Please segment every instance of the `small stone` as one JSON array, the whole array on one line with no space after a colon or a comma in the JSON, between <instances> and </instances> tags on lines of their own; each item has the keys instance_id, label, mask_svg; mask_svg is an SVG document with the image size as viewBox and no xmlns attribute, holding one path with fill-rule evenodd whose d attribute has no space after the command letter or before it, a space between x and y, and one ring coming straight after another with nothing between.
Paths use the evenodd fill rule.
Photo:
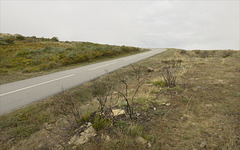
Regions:
<instances>
[{"instance_id":1,"label":"small stone","mask_svg":"<svg viewBox=\"0 0 240 150\"><path fill-rule=\"evenodd\" d=\"M162 103L162 105L166 105L166 103Z\"/></svg>"},{"instance_id":2,"label":"small stone","mask_svg":"<svg viewBox=\"0 0 240 150\"><path fill-rule=\"evenodd\" d=\"M147 70L148 73L154 72L154 69L150 67L148 67Z\"/></svg>"},{"instance_id":3,"label":"small stone","mask_svg":"<svg viewBox=\"0 0 240 150\"><path fill-rule=\"evenodd\" d=\"M145 84L149 87L152 87L154 85L150 83L151 84Z\"/></svg>"},{"instance_id":4,"label":"small stone","mask_svg":"<svg viewBox=\"0 0 240 150\"><path fill-rule=\"evenodd\" d=\"M150 142L148 142L148 147L151 148L152 146Z\"/></svg>"},{"instance_id":5,"label":"small stone","mask_svg":"<svg viewBox=\"0 0 240 150\"><path fill-rule=\"evenodd\" d=\"M111 141L111 139L109 135L107 135L105 141L106 143L107 141L107 143Z\"/></svg>"},{"instance_id":6,"label":"small stone","mask_svg":"<svg viewBox=\"0 0 240 150\"><path fill-rule=\"evenodd\" d=\"M73 145L72 144L76 146L77 145L86 143L90 138L97 135L95 129L92 127L90 121L87 126L88 128L85 129L84 132L83 132L79 135L75 135L71 137L70 141L68 143L69 145Z\"/></svg>"},{"instance_id":7,"label":"small stone","mask_svg":"<svg viewBox=\"0 0 240 150\"><path fill-rule=\"evenodd\" d=\"M136 139L136 141L138 144L142 144L143 145L147 143L147 140L143 139L145 138L139 137Z\"/></svg>"},{"instance_id":8,"label":"small stone","mask_svg":"<svg viewBox=\"0 0 240 150\"><path fill-rule=\"evenodd\" d=\"M140 115L140 113L136 113L136 116L139 117Z\"/></svg>"},{"instance_id":9,"label":"small stone","mask_svg":"<svg viewBox=\"0 0 240 150\"><path fill-rule=\"evenodd\" d=\"M113 112L113 116L115 116L124 115L125 113L125 111L121 109L113 109L112 112Z\"/></svg>"},{"instance_id":10,"label":"small stone","mask_svg":"<svg viewBox=\"0 0 240 150\"><path fill-rule=\"evenodd\" d=\"M205 148L207 143L205 142L207 141L203 141L200 145L200 148Z\"/></svg>"},{"instance_id":11,"label":"small stone","mask_svg":"<svg viewBox=\"0 0 240 150\"><path fill-rule=\"evenodd\" d=\"M206 107L212 107L214 105L210 104L206 104Z\"/></svg>"},{"instance_id":12,"label":"small stone","mask_svg":"<svg viewBox=\"0 0 240 150\"><path fill-rule=\"evenodd\" d=\"M53 126L49 123L45 123L44 126L46 130L52 130L53 128Z\"/></svg>"},{"instance_id":13,"label":"small stone","mask_svg":"<svg viewBox=\"0 0 240 150\"><path fill-rule=\"evenodd\" d=\"M101 137L104 141L105 139L105 143L106 141L107 143L111 141L111 139L109 135L103 135L102 133Z\"/></svg>"},{"instance_id":14,"label":"small stone","mask_svg":"<svg viewBox=\"0 0 240 150\"><path fill-rule=\"evenodd\" d=\"M224 80L218 80L219 83L224 83Z\"/></svg>"},{"instance_id":15,"label":"small stone","mask_svg":"<svg viewBox=\"0 0 240 150\"><path fill-rule=\"evenodd\" d=\"M216 149L219 147L215 144L211 144L210 147L210 148L215 150Z\"/></svg>"},{"instance_id":16,"label":"small stone","mask_svg":"<svg viewBox=\"0 0 240 150\"><path fill-rule=\"evenodd\" d=\"M156 110L156 107L152 108L155 110Z\"/></svg>"},{"instance_id":17,"label":"small stone","mask_svg":"<svg viewBox=\"0 0 240 150\"><path fill-rule=\"evenodd\" d=\"M195 89L199 90L203 90L205 88L201 86L197 86Z\"/></svg>"},{"instance_id":18,"label":"small stone","mask_svg":"<svg viewBox=\"0 0 240 150\"><path fill-rule=\"evenodd\" d=\"M87 127L89 127L93 124L91 122L88 122Z\"/></svg>"},{"instance_id":19,"label":"small stone","mask_svg":"<svg viewBox=\"0 0 240 150\"><path fill-rule=\"evenodd\" d=\"M166 106L170 106L172 104L170 103L166 103Z\"/></svg>"}]
</instances>

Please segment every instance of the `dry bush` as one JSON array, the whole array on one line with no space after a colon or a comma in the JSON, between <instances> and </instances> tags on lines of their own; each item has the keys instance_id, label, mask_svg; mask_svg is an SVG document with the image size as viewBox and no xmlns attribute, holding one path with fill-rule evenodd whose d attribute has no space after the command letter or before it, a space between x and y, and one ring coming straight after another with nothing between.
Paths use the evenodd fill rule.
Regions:
<instances>
[{"instance_id":1,"label":"dry bush","mask_svg":"<svg viewBox=\"0 0 240 150\"><path fill-rule=\"evenodd\" d=\"M93 97L98 101L98 108L97 113L99 116L99 120L107 118L108 119L112 118L111 117L112 110L113 94L113 85L109 77L108 77L106 81L93 81L91 85L92 93ZM115 97L114 99L116 99Z\"/></svg>"},{"instance_id":2,"label":"dry bush","mask_svg":"<svg viewBox=\"0 0 240 150\"><path fill-rule=\"evenodd\" d=\"M187 54L187 51L185 50L180 50L180 54L182 55Z\"/></svg>"},{"instance_id":3,"label":"dry bush","mask_svg":"<svg viewBox=\"0 0 240 150\"><path fill-rule=\"evenodd\" d=\"M127 115L128 114L132 120L133 115L134 103L135 97L138 92L140 88L143 84L144 78L141 69L140 65L139 67L135 67L132 65L131 64L132 69L129 76L131 77L131 80L127 80L127 78L123 76L119 76L117 73L117 77L119 78L119 82L120 82L122 86L122 90L116 89L115 89L118 93L119 95L123 97L123 98L126 102L127 103L126 108ZM130 90L130 82L134 82L135 84L134 83L131 93Z\"/></svg>"},{"instance_id":4,"label":"dry bush","mask_svg":"<svg viewBox=\"0 0 240 150\"><path fill-rule=\"evenodd\" d=\"M57 119L54 125L50 124L45 124L44 129L50 132L51 137L55 142L56 144L62 146L65 150L69 145L68 143L69 141L73 135L80 135L87 127L87 122L92 122L90 121L94 120L95 112L89 113L83 112L85 111L80 109L82 108L84 102L83 102L82 98L75 98L79 95L73 93L69 94L63 91L55 97L54 96L53 109L52 113L56 116L54 117L57 118ZM84 98L88 97L86 95L82 95L83 99Z\"/></svg>"},{"instance_id":5,"label":"dry bush","mask_svg":"<svg viewBox=\"0 0 240 150\"><path fill-rule=\"evenodd\" d=\"M176 86L177 77L181 64L182 60L170 60L168 61L163 61L164 64L165 62L165 67L163 67L163 71L161 75L162 75L163 78L166 83L167 86L171 88Z\"/></svg>"}]
</instances>

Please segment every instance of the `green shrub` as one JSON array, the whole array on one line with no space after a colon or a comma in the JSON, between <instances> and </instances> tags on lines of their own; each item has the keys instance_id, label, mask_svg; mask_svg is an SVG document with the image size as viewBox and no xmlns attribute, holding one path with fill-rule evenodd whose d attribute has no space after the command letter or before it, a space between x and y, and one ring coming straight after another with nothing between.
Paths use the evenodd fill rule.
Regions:
<instances>
[{"instance_id":1,"label":"green shrub","mask_svg":"<svg viewBox=\"0 0 240 150\"><path fill-rule=\"evenodd\" d=\"M42 51L48 53L46 52L50 52L54 49L50 46L46 46Z\"/></svg>"},{"instance_id":2,"label":"green shrub","mask_svg":"<svg viewBox=\"0 0 240 150\"><path fill-rule=\"evenodd\" d=\"M187 53L187 51L185 50L180 50L180 54L183 55Z\"/></svg>"},{"instance_id":3,"label":"green shrub","mask_svg":"<svg viewBox=\"0 0 240 150\"><path fill-rule=\"evenodd\" d=\"M50 69L55 68L56 65L57 67L57 64L53 62L50 62L42 64L40 70L46 70Z\"/></svg>"},{"instance_id":4,"label":"green shrub","mask_svg":"<svg viewBox=\"0 0 240 150\"><path fill-rule=\"evenodd\" d=\"M8 74L8 70L6 69L1 69L0 67L0 75L7 75Z\"/></svg>"},{"instance_id":5,"label":"green shrub","mask_svg":"<svg viewBox=\"0 0 240 150\"><path fill-rule=\"evenodd\" d=\"M51 40L55 42L58 42L59 41L58 37L52 37Z\"/></svg>"},{"instance_id":6,"label":"green shrub","mask_svg":"<svg viewBox=\"0 0 240 150\"><path fill-rule=\"evenodd\" d=\"M20 50L16 52L16 57L20 57L18 56L22 57L26 57L28 55L34 54L34 50L33 50L29 48L25 48L25 49Z\"/></svg>"},{"instance_id":7,"label":"green shrub","mask_svg":"<svg viewBox=\"0 0 240 150\"><path fill-rule=\"evenodd\" d=\"M5 42L8 44L14 44L14 39L12 38L8 38L4 40L6 41Z\"/></svg>"},{"instance_id":8,"label":"green shrub","mask_svg":"<svg viewBox=\"0 0 240 150\"><path fill-rule=\"evenodd\" d=\"M23 70L23 73L26 73L37 72L41 70L40 66L35 66L33 67L27 68Z\"/></svg>"},{"instance_id":9,"label":"green shrub","mask_svg":"<svg viewBox=\"0 0 240 150\"><path fill-rule=\"evenodd\" d=\"M232 55L234 53L231 51L224 51L222 55L222 58L226 58Z\"/></svg>"},{"instance_id":10,"label":"green shrub","mask_svg":"<svg viewBox=\"0 0 240 150\"><path fill-rule=\"evenodd\" d=\"M16 38L16 39L21 41L26 39L25 38L25 37L21 35L17 35Z\"/></svg>"}]
</instances>

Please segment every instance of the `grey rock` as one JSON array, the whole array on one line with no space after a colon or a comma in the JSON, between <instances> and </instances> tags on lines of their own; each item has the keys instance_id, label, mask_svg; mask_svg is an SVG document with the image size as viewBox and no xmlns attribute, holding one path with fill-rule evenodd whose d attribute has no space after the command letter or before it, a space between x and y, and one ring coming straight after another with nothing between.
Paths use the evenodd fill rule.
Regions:
<instances>
[{"instance_id":1,"label":"grey rock","mask_svg":"<svg viewBox=\"0 0 240 150\"><path fill-rule=\"evenodd\" d=\"M207 144L206 141L204 141L200 144L200 148L205 148Z\"/></svg>"},{"instance_id":2,"label":"grey rock","mask_svg":"<svg viewBox=\"0 0 240 150\"><path fill-rule=\"evenodd\" d=\"M112 112L113 112L113 116L115 116L124 115L125 113L125 111L121 109L113 109Z\"/></svg>"},{"instance_id":3,"label":"grey rock","mask_svg":"<svg viewBox=\"0 0 240 150\"><path fill-rule=\"evenodd\" d=\"M148 67L147 70L148 73L154 72L154 69L150 67Z\"/></svg>"},{"instance_id":4,"label":"grey rock","mask_svg":"<svg viewBox=\"0 0 240 150\"><path fill-rule=\"evenodd\" d=\"M150 142L147 143L149 144L147 144L150 149L152 146Z\"/></svg>"},{"instance_id":5,"label":"grey rock","mask_svg":"<svg viewBox=\"0 0 240 150\"><path fill-rule=\"evenodd\" d=\"M142 144L143 145L147 143L147 142L148 141L143 138L139 136L140 137L137 137L136 141L138 144Z\"/></svg>"},{"instance_id":6,"label":"grey rock","mask_svg":"<svg viewBox=\"0 0 240 150\"><path fill-rule=\"evenodd\" d=\"M95 129L93 128L91 123L89 122L86 129L85 128L84 132L80 133L80 135L76 135L72 136L69 142L67 143L70 145L75 145L75 146L86 143L90 138L97 135Z\"/></svg>"}]
</instances>

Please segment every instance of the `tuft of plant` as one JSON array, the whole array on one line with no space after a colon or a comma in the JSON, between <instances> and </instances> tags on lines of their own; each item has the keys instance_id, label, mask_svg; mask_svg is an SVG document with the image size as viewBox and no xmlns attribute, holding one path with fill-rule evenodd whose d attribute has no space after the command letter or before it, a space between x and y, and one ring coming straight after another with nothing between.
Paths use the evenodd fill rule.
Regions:
<instances>
[{"instance_id":1,"label":"tuft of plant","mask_svg":"<svg viewBox=\"0 0 240 150\"><path fill-rule=\"evenodd\" d=\"M167 82L164 80L160 80L156 81L153 81L152 84L158 87L163 87L167 86Z\"/></svg>"},{"instance_id":2,"label":"tuft of plant","mask_svg":"<svg viewBox=\"0 0 240 150\"><path fill-rule=\"evenodd\" d=\"M144 132L144 126L138 125L133 125L135 126L131 126L128 131L128 135L132 136L133 137L142 136Z\"/></svg>"},{"instance_id":3,"label":"tuft of plant","mask_svg":"<svg viewBox=\"0 0 240 150\"><path fill-rule=\"evenodd\" d=\"M93 128L97 131L101 130L108 127L112 124L112 120L106 117L104 117L100 115L96 114L93 121Z\"/></svg>"},{"instance_id":4,"label":"tuft of plant","mask_svg":"<svg viewBox=\"0 0 240 150\"><path fill-rule=\"evenodd\" d=\"M167 86L171 88L176 86L177 76L179 70L181 65L182 60L169 60L167 61L162 61L165 63L165 67L163 67L163 71L162 74L161 74Z\"/></svg>"}]
</instances>

